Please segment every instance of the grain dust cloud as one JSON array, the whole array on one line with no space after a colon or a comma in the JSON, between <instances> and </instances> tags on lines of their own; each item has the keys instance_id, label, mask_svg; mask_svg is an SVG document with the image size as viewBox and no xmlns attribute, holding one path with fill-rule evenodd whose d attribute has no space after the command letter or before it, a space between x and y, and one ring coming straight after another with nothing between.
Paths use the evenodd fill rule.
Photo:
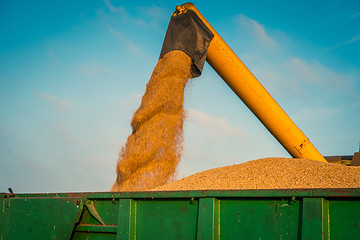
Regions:
<instances>
[{"instance_id":1,"label":"grain dust cloud","mask_svg":"<svg viewBox=\"0 0 360 240\"><path fill-rule=\"evenodd\" d=\"M184 111L183 106L185 85L191 76L192 64L192 60L188 55L181 51L171 51L159 60L146 87L146 91L142 98L141 104L137 111L135 112L131 121L132 133L128 138L119 155L117 167L117 178L115 183L112 188L112 191L133 191L148 190L165 184L174 179L177 166L180 160L182 151Z\"/></svg>"}]
</instances>

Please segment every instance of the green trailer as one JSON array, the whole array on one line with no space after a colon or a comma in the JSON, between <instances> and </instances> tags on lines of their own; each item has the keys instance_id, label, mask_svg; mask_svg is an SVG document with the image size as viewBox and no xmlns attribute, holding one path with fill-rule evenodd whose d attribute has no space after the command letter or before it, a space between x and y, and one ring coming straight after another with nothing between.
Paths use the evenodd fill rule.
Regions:
<instances>
[{"instance_id":1,"label":"green trailer","mask_svg":"<svg viewBox=\"0 0 360 240\"><path fill-rule=\"evenodd\" d=\"M291 190L269 190L191 191L153 192L114 192L26 194L0 193L0 207L2 211L0 220L1 234L1 240L20 239L331 239L360 239L360 189L293 189Z\"/></svg>"}]
</instances>

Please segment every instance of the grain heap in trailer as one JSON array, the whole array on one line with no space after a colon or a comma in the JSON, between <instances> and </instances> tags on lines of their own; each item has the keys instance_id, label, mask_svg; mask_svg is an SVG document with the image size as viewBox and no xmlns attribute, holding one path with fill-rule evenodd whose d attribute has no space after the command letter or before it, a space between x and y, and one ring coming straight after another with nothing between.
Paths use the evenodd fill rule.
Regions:
<instances>
[{"instance_id":1,"label":"grain heap in trailer","mask_svg":"<svg viewBox=\"0 0 360 240\"><path fill-rule=\"evenodd\" d=\"M167 184L143 191L126 191L122 182L133 183L133 173L127 173L122 167L118 168L118 177L112 192L28 194L0 193L0 204L1 214L0 223L1 239L133 239L357 239L360 234L360 154L324 157L282 109L196 8L192 3L186 3L177 7L171 18L160 56L160 61L166 59L172 54L182 54L191 59L191 77L200 76L205 60L249 108L293 158L269 158L252 161L237 165L210 170ZM145 120L134 116L132 122L134 133L141 131L139 127ZM171 171L162 169L161 176L171 176ZM167 114L172 113L171 108L164 105ZM137 172L140 177L143 170L139 166ZM327 162L335 162L343 164L331 164ZM183 119L179 114L181 124Z\"/></svg>"}]
</instances>

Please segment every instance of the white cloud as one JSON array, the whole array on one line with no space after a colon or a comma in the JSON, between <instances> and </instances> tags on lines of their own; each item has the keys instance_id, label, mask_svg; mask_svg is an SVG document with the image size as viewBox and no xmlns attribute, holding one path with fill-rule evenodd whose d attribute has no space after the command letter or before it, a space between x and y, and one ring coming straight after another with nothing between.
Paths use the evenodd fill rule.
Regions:
<instances>
[{"instance_id":1,"label":"white cloud","mask_svg":"<svg viewBox=\"0 0 360 240\"><path fill-rule=\"evenodd\" d=\"M291 60L285 62L285 67L288 71L292 73L294 77L296 77L298 81L302 81L314 83L324 83L327 81L322 74L322 73L326 72L324 68L320 63L316 62L315 62L311 65L300 59L296 57L293 57L289 59Z\"/></svg>"},{"instance_id":2,"label":"white cloud","mask_svg":"<svg viewBox=\"0 0 360 240\"><path fill-rule=\"evenodd\" d=\"M293 45L290 38L284 32L277 32L276 39L268 34L267 29L260 23L255 20L250 18L243 14L238 14L234 19L238 26L244 33L252 37L247 41L258 41L255 48L252 44L247 51L254 53L251 55L247 54L242 56L246 65L250 66L250 69L259 80L265 85L268 90L277 95L288 95L295 94L304 98L311 96L314 92L319 91L323 92L330 89L337 88L344 92L349 91L354 84L354 76L348 73L344 73L328 67L316 60L305 59L300 56L292 55L287 53L288 47ZM333 48L333 49L356 42L360 40L360 34L358 34ZM276 49L276 53L267 51L269 49Z\"/></svg>"},{"instance_id":3,"label":"white cloud","mask_svg":"<svg viewBox=\"0 0 360 240\"><path fill-rule=\"evenodd\" d=\"M166 13L167 11L163 8L156 6L146 6L144 7L139 7L140 12L144 15L153 19L156 19L162 21L166 21L170 19L170 16L167 16Z\"/></svg>"},{"instance_id":4,"label":"white cloud","mask_svg":"<svg viewBox=\"0 0 360 240\"><path fill-rule=\"evenodd\" d=\"M203 128L213 135L217 136L218 135L222 135L227 134L227 135L239 137L240 136L245 136L245 132L239 127L237 126L233 126L229 124L226 118L220 117L216 117L203 112L197 111L192 109L188 109L187 113L189 120L193 120L197 123Z\"/></svg>"},{"instance_id":5,"label":"white cloud","mask_svg":"<svg viewBox=\"0 0 360 240\"><path fill-rule=\"evenodd\" d=\"M353 20L354 19L360 16L360 12L356 12L356 13L352 15Z\"/></svg>"},{"instance_id":6,"label":"white cloud","mask_svg":"<svg viewBox=\"0 0 360 240\"><path fill-rule=\"evenodd\" d=\"M112 67L103 65L97 62L94 62L94 61L90 63L82 63L79 68L81 73L87 76L92 77L104 77L111 76L115 75L115 71Z\"/></svg>"},{"instance_id":7,"label":"white cloud","mask_svg":"<svg viewBox=\"0 0 360 240\"><path fill-rule=\"evenodd\" d=\"M129 10L122 6L115 7L109 0L104 0L105 4L110 11L116 15L116 23L120 18L122 24L127 24L125 25L145 28L149 28L159 33L163 34L164 30L162 25L167 23L170 18L171 14L167 9L157 6L139 6L134 9Z\"/></svg>"},{"instance_id":8,"label":"white cloud","mask_svg":"<svg viewBox=\"0 0 360 240\"><path fill-rule=\"evenodd\" d=\"M323 108L319 110L319 114L331 116L333 116L339 113L344 109L342 108Z\"/></svg>"},{"instance_id":9,"label":"white cloud","mask_svg":"<svg viewBox=\"0 0 360 240\"><path fill-rule=\"evenodd\" d=\"M287 62L285 66L288 72L292 74L296 77L298 82L306 82L310 83L317 84L322 87L334 87L345 90L349 89L353 82L352 76L346 74L340 73L334 70L323 65L317 61L307 62L298 58L293 57Z\"/></svg>"},{"instance_id":10,"label":"white cloud","mask_svg":"<svg viewBox=\"0 0 360 240\"><path fill-rule=\"evenodd\" d=\"M43 100L52 104L55 106L57 110L61 112L66 113L72 110L73 107L70 101L65 99L62 99L50 94L46 93L42 93L35 91L34 92L35 96L42 100Z\"/></svg>"},{"instance_id":11,"label":"white cloud","mask_svg":"<svg viewBox=\"0 0 360 240\"><path fill-rule=\"evenodd\" d=\"M360 34L358 34L356 35L344 43L346 44L350 44L356 42L360 40Z\"/></svg>"},{"instance_id":12,"label":"white cloud","mask_svg":"<svg viewBox=\"0 0 360 240\"><path fill-rule=\"evenodd\" d=\"M108 0L104 0L104 2L111 12L117 13L126 14L125 8L122 6L114 7L110 1Z\"/></svg>"},{"instance_id":13,"label":"white cloud","mask_svg":"<svg viewBox=\"0 0 360 240\"><path fill-rule=\"evenodd\" d=\"M131 23L132 23L139 27L152 29L153 30L160 34L164 34L166 27L171 15L171 12L170 12L163 8L156 6L146 6L144 7L137 7L139 17L131 17Z\"/></svg>"},{"instance_id":14,"label":"white cloud","mask_svg":"<svg viewBox=\"0 0 360 240\"><path fill-rule=\"evenodd\" d=\"M360 34L358 34L349 39L336 45L329 48L329 51L332 51L345 46L348 45L349 45L356 42L360 40Z\"/></svg>"},{"instance_id":15,"label":"white cloud","mask_svg":"<svg viewBox=\"0 0 360 240\"><path fill-rule=\"evenodd\" d=\"M54 60L58 61L59 59L53 50L53 49L47 46L45 47L46 49L46 51L52 60Z\"/></svg>"},{"instance_id":16,"label":"white cloud","mask_svg":"<svg viewBox=\"0 0 360 240\"><path fill-rule=\"evenodd\" d=\"M120 32L115 30L114 28L109 25L108 24L108 28L111 34L121 41L123 43L135 54L139 57L144 58L148 58L147 54L136 44L127 38L125 35Z\"/></svg>"},{"instance_id":17,"label":"white cloud","mask_svg":"<svg viewBox=\"0 0 360 240\"><path fill-rule=\"evenodd\" d=\"M121 108L125 108L125 107L133 109L140 106L141 100L143 95L139 93L133 93L129 98L122 100L119 104Z\"/></svg>"},{"instance_id":18,"label":"white cloud","mask_svg":"<svg viewBox=\"0 0 360 240\"><path fill-rule=\"evenodd\" d=\"M306 104L296 111L292 118L296 123L305 123L309 124L310 123L322 121L328 123L326 122L330 120L328 119L336 118L341 115L345 115L345 113L350 111L355 108L353 107L355 106L345 106L345 105L337 107L333 106L333 104L329 104L329 100L327 99L319 99L318 103L315 101L311 103Z\"/></svg>"},{"instance_id":19,"label":"white cloud","mask_svg":"<svg viewBox=\"0 0 360 240\"><path fill-rule=\"evenodd\" d=\"M348 94L354 92L353 87L355 82L355 78L352 74L339 72L322 64L318 61L314 60L310 61L297 57L293 56L280 55L276 58L268 58L263 56L245 55L245 59L249 62L252 67L251 70L257 78L275 98L294 97L294 95L303 99L306 98L314 98L313 94L317 92L323 93L332 89Z\"/></svg>"},{"instance_id":20,"label":"white cloud","mask_svg":"<svg viewBox=\"0 0 360 240\"><path fill-rule=\"evenodd\" d=\"M240 14L235 17L235 21L238 25L239 26L246 29L252 36L255 40L259 41L260 44L267 46L277 46L276 41L267 34L265 29L263 25L259 24L257 21L250 18L243 14Z\"/></svg>"}]
</instances>

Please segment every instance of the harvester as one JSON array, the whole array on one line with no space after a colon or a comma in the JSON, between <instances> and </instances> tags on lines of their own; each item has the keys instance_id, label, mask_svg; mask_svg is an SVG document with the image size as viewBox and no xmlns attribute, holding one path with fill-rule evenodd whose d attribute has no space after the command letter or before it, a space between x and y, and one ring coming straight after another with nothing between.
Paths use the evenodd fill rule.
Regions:
<instances>
[{"instance_id":1,"label":"harvester","mask_svg":"<svg viewBox=\"0 0 360 240\"><path fill-rule=\"evenodd\" d=\"M194 191L142 192L66 193L30 194L0 193L0 206L1 212L0 223L1 239L218 239L357 239L360 235L360 189L348 188L338 189L328 188L326 189L283 189L261 190L216 190ZM359 163L360 155L323 157L304 134L294 123L224 41L192 3L186 3L177 7L171 18L164 42L160 57L173 50L182 50L193 59L195 75L200 75L206 60L220 76L249 108L280 143L294 158L305 158L323 162L337 162L349 164Z\"/></svg>"},{"instance_id":2,"label":"harvester","mask_svg":"<svg viewBox=\"0 0 360 240\"><path fill-rule=\"evenodd\" d=\"M296 125L268 92L244 64L192 3L186 3L180 6L177 6L168 27L160 57L173 50L179 50L184 52L191 57L195 66L195 76L200 75L206 59L209 64L263 124L293 158L303 158L315 160L323 162L331 161L351 165L352 156L332 156L324 157L315 147L300 129ZM358 159L358 154L354 154L354 159ZM353 164L357 164L359 160L355 160Z\"/></svg>"}]
</instances>

